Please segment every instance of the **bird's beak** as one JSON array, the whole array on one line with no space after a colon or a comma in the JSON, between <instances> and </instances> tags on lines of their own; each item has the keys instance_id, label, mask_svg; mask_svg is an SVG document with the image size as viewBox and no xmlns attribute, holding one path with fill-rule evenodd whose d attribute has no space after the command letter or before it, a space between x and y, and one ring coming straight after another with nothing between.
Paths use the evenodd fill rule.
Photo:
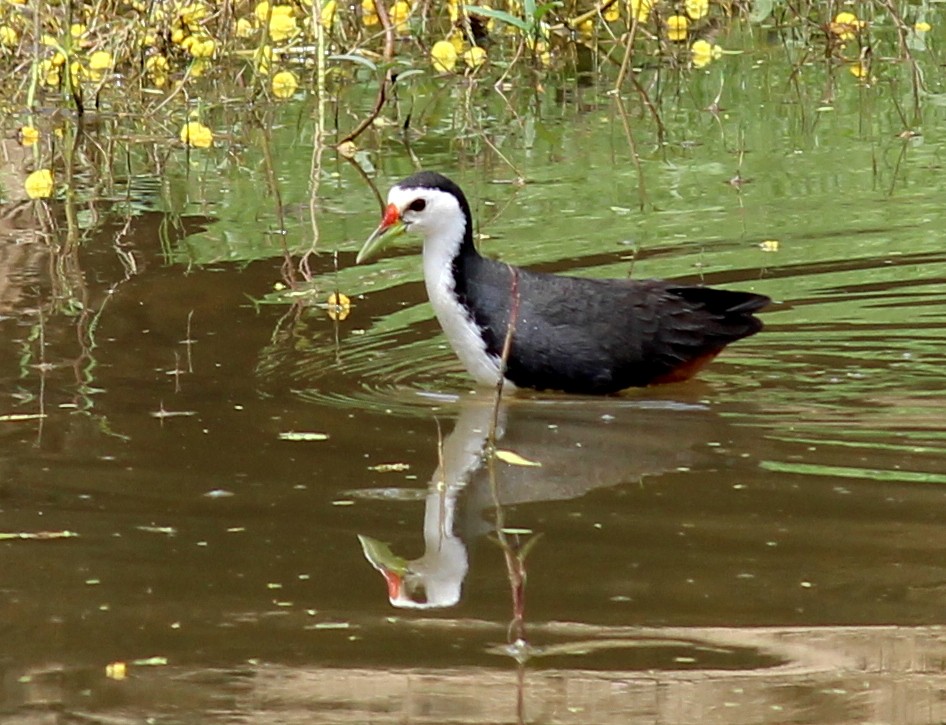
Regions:
<instances>
[{"instance_id":1,"label":"bird's beak","mask_svg":"<svg viewBox=\"0 0 946 725\"><path fill-rule=\"evenodd\" d=\"M398 208L393 204L389 204L386 208L382 221L376 230L369 236L356 257L356 265L366 261L388 244L392 240L400 236L405 232L407 227L402 220Z\"/></svg>"}]
</instances>

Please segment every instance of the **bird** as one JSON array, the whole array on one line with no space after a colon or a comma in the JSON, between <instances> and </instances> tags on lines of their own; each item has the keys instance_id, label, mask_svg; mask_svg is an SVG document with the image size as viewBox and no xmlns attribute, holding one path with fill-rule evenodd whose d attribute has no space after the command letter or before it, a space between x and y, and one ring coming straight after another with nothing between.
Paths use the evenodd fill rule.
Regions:
<instances>
[{"instance_id":1,"label":"bird","mask_svg":"<svg viewBox=\"0 0 946 725\"><path fill-rule=\"evenodd\" d=\"M451 347L476 382L487 386L502 383L511 387L579 394L610 395L632 388L684 381L694 376L730 343L761 331L764 323L754 315L772 301L765 295L655 279L593 279L532 271L483 256L475 247L470 206L459 185L435 171L420 171L396 183L389 191L382 221L359 250L356 265L369 260L395 238L409 231L423 238L422 261L425 284L430 303Z\"/></svg>"}]
</instances>

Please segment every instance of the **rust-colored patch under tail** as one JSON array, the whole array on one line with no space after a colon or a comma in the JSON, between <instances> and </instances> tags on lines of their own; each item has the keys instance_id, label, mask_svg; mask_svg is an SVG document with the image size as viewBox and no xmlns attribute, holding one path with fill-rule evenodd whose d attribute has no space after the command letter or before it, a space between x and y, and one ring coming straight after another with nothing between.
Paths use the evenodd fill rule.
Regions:
<instances>
[{"instance_id":1,"label":"rust-colored patch under tail","mask_svg":"<svg viewBox=\"0 0 946 725\"><path fill-rule=\"evenodd\" d=\"M655 378L651 381L651 385L672 383L685 381L693 377L704 367L712 361L721 352L721 348L694 358L683 363L669 372Z\"/></svg>"}]
</instances>

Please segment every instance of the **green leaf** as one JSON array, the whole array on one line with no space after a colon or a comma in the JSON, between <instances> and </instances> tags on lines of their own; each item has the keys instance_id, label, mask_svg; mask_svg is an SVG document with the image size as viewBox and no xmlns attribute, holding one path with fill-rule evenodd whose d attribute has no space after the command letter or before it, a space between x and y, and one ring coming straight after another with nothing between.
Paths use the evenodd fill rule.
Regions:
<instances>
[{"instance_id":1,"label":"green leaf","mask_svg":"<svg viewBox=\"0 0 946 725\"><path fill-rule=\"evenodd\" d=\"M754 0L752 7L749 13L749 20L753 23L761 23L771 15L774 8L775 0Z\"/></svg>"},{"instance_id":2,"label":"green leaf","mask_svg":"<svg viewBox=\"0 0 946 725\"><path fill-rule=\"evenodd\" d=\"M367 68L375 72L378 70L377 65L367 58L357 54L341 54L339 55L332 55L328 56L328 60L333 61L347 61L362 65Z\"/></svg>"},{"instance_id":3,"label":"green leaf","mask_svg":"<svg viewBox=\"0 0 946 725\"><path fill-rule=\"evenodd\" d=\"M480 15L485 17L489 17L513 26L519 29L524 33L529 33L531 29L531 24L522 19L503 11L485 7L472 6L468 5L464 10L469 14Z\"/></svg>"}]
</instances>

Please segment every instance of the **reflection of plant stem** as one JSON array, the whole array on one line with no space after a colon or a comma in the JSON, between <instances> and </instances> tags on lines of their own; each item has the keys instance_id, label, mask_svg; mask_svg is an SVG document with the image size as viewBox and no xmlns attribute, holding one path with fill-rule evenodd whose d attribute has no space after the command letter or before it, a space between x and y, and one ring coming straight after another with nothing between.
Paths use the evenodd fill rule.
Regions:
<instances>
[{"instance_id":1,"label":"reflection of plant stem","mask_svg":"<svg viewBox=\"0 0 946 725\"><path fill-rule=\"evenodd\" d=\"M46 345L45 340L45 326L42 305L38 309L39 335L39 363L37 367L39 374L38 410L36 447L40 447L42 442L43 432L43 428L45 417L45 398L46 368L45 349Z\"/></svg>"},{"instance_id":2,"label":"reflection of plant stem","mask_svg":"<svg viewBox=\"0 0 946 725\"><path fill-rule=\"evenodd\" d=\"M645 176L641 165L639 156L629 120L623 101L620 95L616 95L615 99L625 135L628 142L631 159L637 172L639 201L639 210L644 211L646 204L647 195L645 181Z\"/></svg>"},{"instance_id":3,"label":"reflection of plant stem","mask_svg":"<svg viewBox=\"0 0 946 725\"><path fill-rule=\"evenodd\" d=\"M495 472L496 446L499 413L504 383L506 366L511 349L519 308L520 299L518 270L511 268L510 310L498 373L492 418L487 440L488 467L491 491L494 503L496 532L497 540L503 552L512 595L513 615L508 634L511 643L524 643L526 635L525 628L525 584L526 580L525 557L534 538L522 546L512 543L506 533L504 514L500 500Z\"/></svg>"},{"instance_id":4,"label":"reflection of plant stem","mask_svg":"<svg viewBox=\"0 0 946 725\"><path fill-rule=\"evenodd\" d=\"M283 253L282 276L287 285L292 289L296 288L295 268L287 242L285 218L279 183L275 170L273 160L269 124L264 122L260 124L263 141L262 146L263 165L267 183L274 201L278 227L277 233Z\"/></svg>"}]
</instances>

